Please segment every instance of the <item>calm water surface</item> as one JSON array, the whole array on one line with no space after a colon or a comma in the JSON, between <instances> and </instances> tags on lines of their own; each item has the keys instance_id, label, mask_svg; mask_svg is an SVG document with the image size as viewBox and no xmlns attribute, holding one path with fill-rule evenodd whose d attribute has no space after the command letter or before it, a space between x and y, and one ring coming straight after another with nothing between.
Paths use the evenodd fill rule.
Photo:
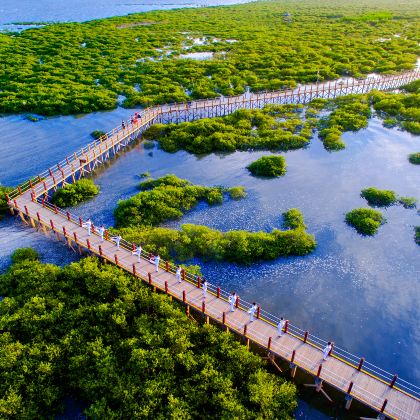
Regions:
<instances>
[{"instance_id":1,"label":"calm water surface","mask_svg":"<svg viewBox=\"0 0 420 420\"><path fill-rule=\"evenodd\" d=\"M50 0L0 0L0 30L20 30L26 28L22 25L9 25L14 23L29 22L33 23L38 22L62 22L73 21L80 22L89 20L140 12L145 12L153 10L224 5L236 4L249 2L249 0L136 0Z\"/></svg>"}]
</instances>

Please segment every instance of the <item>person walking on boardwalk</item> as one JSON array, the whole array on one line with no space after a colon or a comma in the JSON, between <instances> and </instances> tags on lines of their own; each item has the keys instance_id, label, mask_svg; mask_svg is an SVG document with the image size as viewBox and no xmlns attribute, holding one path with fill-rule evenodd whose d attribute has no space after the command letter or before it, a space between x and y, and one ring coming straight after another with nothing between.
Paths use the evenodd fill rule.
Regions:
<instances>
[{"instance_id":1,"label":"person walking on boardwalk","mask_svg":"<svg viewBox=\"0 0 420 420\"><path fill-rule=\"evenodd\" d=\"M142 248L140 244L139 246L135 248L136 249L132 251L132 255L137 255L139 264L141 262L141 258Z\"/></svg>"},{"instance_id":2,"label":"person walking on boardwalk","mask_svg":"<svg viewBox=\"0 0 420 420\"><path fill-rule=\"evenodd\" d=\"M177 271L176 269L176 273L175 275L178 283L181 283L181 273L182 269L181 266L178 266Z\"/></svg>"},{"instance_id":3,"label":"person walking on boardwalk","mask_svg":"<svg viewBox=\"0 0 420 420\"><path fill-rule=\"evenodd\" d=\"M283 332L286 322L283 318L284 317L281 317L279 322L277 326L277 336L280 337L283 335Z\"/></svg>"},{"instance_id":4,"label":"person walking on boardwalk","mask_svg":"<svg viewBox=\"0 0 420 420\"><path fill-rule=\"evenodd\" d=\"M326 347L323 350L323 360L325 361L329 355L332 349L332 343L330 342L328 342Z\"/></svg>"},{"instance_id":5,"label":"person walking on boardwalk","mask_svg":"<svg viewBox=\"0 0 420 420\"><path fill-rule=\"evenodd\" d=\"M258 307L256 303L257 302L253 302L252 306L248 311L250 319L249 321L252 322L254 321L254 315L257 310Z\"/></svg>"},{"instance_id":6,"label":"person walking on boardwalk","mask_svg":"<svg viewBox=\"0 0 420 420\"><path fill-rule=\"evenodd\" d=\"M234 312L235 309L234 309L237 298L237 296L235 292L232 292L230 296L229 297L228 301L230 305L230 312Z\"/></svg>"},{"instance_id":7,"label":"person walking on boardwalk","mask_svg":"<svg viewBox=\"0 0 420 420\"><path fill-rule=\"evenodd\" d=\"M208 285L207 281L204 279L202 283L203 299L205 300L207 295L207 291Z\"/></svg>"},{"instance_id":8,"label":"person walking on boardwalk","mask_svg":"<svg viewBox=\"0 0 420 420\"><path fill-rule=\"evenodd\" d=\"M158 272L159 271L160 255L158 254L155 258L154 262L155 264L156 270L154 271Z\"/></svg>"},{"instance_id":9,"label":"person walking on boardwalk","mask_svg":"<svg viewBox=\"0 0 420 420\"><path fill-rule=\"evenodd\" d=\"M103 225L102 224L100 228L98 228L98 234L99 234L101 238L101 242L105 241L104 240L104 235L105 229Z\"/></svg>"},{"instance_id":10,"label":"person walking on boardwalk","mask_svg":"<svg viewBox=\"0 0 420 420\"><path fill-rule=\"evenodd\" d=\"M120 235L110 238L116 243L117 249L118 250L120 250L120 242L122 238Z\"/></svg>"},{"instance_id":11,"label":"person walking on boardwalk","mask_svg":"<svg viewBox=\"0 0 420 420\"><path fill-rule=\"evenodd\" d=\"M87 228L88 234L88 236L91 236L92 227L92 223L89 217L86 222L83 225L83 227Z\"/></svg>"}]
</instances>

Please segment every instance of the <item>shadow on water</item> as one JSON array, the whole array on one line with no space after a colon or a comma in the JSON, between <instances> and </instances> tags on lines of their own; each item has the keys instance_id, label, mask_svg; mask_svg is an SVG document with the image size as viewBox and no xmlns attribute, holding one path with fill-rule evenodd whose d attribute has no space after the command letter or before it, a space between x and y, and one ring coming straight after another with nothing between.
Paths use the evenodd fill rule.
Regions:
<instances>
[{"instance_id":1,"label":"shadow on water","mask_svg":"<svg viewBox=\"0 0 420 420\"><path fill-rule=\"evenodd\" d=\"M102 190L97 197L75 208L74 212L83 217L90 216L96 224L114 225L113 210L118 200L127 198L138 192L139 174L148 171L156 178L171 173L202 185L243 185L248 193L247 199L212 207L202 204L179 220L170 222L166 226L177 228L183 223L197 223L223 230L240 229L268 231L282 226L281 213L292 206L302 209L309 232L316 236L318 247L311 255L256 263L248 267L225 263L193 261L202 264L204 275L227 290L236 290L244 300L256 299L263 308L276 314L287 316L293 323L327 339L332 339L341 346L414 383L420 380L419 289L420 267L419 248L414 241L413 225L419 225L420 219L415 210L394 206L382 210L388 221L374 237L362 237L344 223L344 214L355 207L366 207L366 202L360 196L360 189L371 186L394 190L402 196L420 196L420 169L408 162L407 155L418 150L418 138L394 129L383 128L380 121L372 119L367 129L343 135L348 148L335 154L326 152L316 137L307 149L288 152L286 158L288 167L286 176L270 180L253 178L245 168L250 162L270 152L238 152L226 155L209 155L197 157L185 152L169 154L154 147L151 154L140 145L121 155L109 166L96 172L94 178ZM42 170L87 142L89 133L98 128L109 129L131 114L129 110L120 109L112 112L91 114L82 118L63 117L32 123L15 116L0 119L0 127L5 135L0 141L0 167L5 168L0 175L2 184L14 184ZM8 218L0 224L0 268L4 269L9 263L9 254L18 247L31 246L40 251L43 260L62 265L79 258L65 247L22 225L17 219ZM318 414L301 403L296 414L298 418L337 418L335 413Z\"/></svg>"}]
</instances>

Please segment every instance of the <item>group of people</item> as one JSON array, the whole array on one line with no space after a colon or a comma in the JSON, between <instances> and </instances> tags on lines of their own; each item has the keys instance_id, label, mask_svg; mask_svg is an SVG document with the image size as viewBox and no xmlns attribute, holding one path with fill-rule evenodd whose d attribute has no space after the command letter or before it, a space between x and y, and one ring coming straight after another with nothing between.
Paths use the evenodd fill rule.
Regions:
<instances>
[{"instance_id":1,"label":"group of people","mask_svg":"<svg viewBox=\"0 0 420 420\"><path fill-rule=\"evenodd\" d=\"M137 112L135 112L134 115L130 116L129 120L131 124L136 124L139 117L139 113ZM125 129L126 127L126 123L123 119L121 125L122 129Z\"/></svg>"},{"instance_id":2,"label":"group of people","mask_svg":"<svg viewBox=\"0 0 420 420\"><path fill-rule=\"evenodd\" d=\"M230 308L230 312L234 312L239 298L235 291L229 295L228 301ZM281 317L277 325L277 336L281 337L286 330L286 323L288 322ZM258 310L258 305L254 301L251 307L248 311L249 317L249 322L253 322L255 318L254 317ZM333 343L329 341L323 351L323 360L325 361L330 354L333 348ZM158 272L160 263L160 255L159 255L149 257L149 261L155 265L155 271ZM89 217L83 225L88 231L88 236L90 236L94 227L94 226ZM204 301L207 296L208 282L204 279L201 284L202 290L202 297ZM138 245L133 249L132 254L138 256L138 262L141 262L142 246ZM183 271L182 267L178 265L175 275L178 283L181 283ZM122 238L120 235L116 235L110 239L115 242L118 250L120 249L120 242ZM103 225L97 229L97 232L100 236L102 243L104 240L104 235L105 229Z\"/></svg>"},{"instance_id":3,"label":"group of people","mask_svg":"<svg viewBox=\"0 0 420 420\"><path fill-rule=\"evenodd\" d=\"M95 227L92 222L90 218L88 218L86 222L81 225L86 228L88 232L88 236L91 236L92 231L95 231ZM101 241L102 242L104 241L104 237L105 229L104 225L101 225L100 227L96 229L96 232L100 235Z\"/></svg>"}]
</instances>

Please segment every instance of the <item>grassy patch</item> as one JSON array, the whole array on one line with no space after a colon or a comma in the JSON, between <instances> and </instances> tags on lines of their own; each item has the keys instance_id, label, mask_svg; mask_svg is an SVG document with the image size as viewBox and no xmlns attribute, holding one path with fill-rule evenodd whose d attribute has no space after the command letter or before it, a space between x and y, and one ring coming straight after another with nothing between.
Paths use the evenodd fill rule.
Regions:
<instances>
[{"instance_id":1,"label":"grassy patch","mask_svg":"<svg viewBox=\"0 0 420 420\"><path fill-rule=\"evenodd\" d=\"M397 202L397 196L394 191L388 190L380 190L373 187L372 187L361 190L361 197L366 199L369 205L374 206L380 207L384 207L392 205Z\"/></svg>"},{"instance_id":2,"label":"grassy patch","mask_svg":"<svg viewBox=\"0 0 420 420\"><path fill-rule=\"evenodd\" d=\"M371 236L375 234L381 225L386 222L386 221L382 214L378 211L371 209L362 208L358 208L353 210L346 214L346 222L350 225L354 227L358 232L362 234Z\"/></svg>"},{"instance_id":3,"label":"grassy patch","mask_svg":"<svg viewBox=\"0 0 420 420\"><path fill-rule=\"evenodd\" d=\"M60 207L69 207L74 206L93 197L99 193L99 187L95 185L91 179L83 178L73 184L68 184L54 193L51 199L52 203Z\"/></svg>"},{"instance_id":4,"label":"grassy patch","mask_svg":"<svg viewBox=\"0 0 420 420\"><path fill-rule=\"evenodd\" d=\"M420 165L420 152L416 153L410 154L408 158L410 163L417 165Z\"/></svg>"},{"instance_id":5,"label":"grassy patch","mask_svg":"<svg viewBox=\"0 0 420 420\"><path fill-rule=\"evenodd\" d=\"M286 161L284 156L262 156L262 157L253 162L246 167L251 173L251 174L256 176L273 177L278 177L282 176L286 174Z\"/></svg>"}]
</instances>

